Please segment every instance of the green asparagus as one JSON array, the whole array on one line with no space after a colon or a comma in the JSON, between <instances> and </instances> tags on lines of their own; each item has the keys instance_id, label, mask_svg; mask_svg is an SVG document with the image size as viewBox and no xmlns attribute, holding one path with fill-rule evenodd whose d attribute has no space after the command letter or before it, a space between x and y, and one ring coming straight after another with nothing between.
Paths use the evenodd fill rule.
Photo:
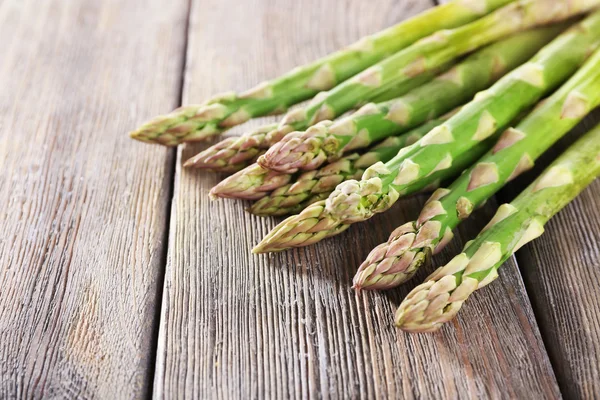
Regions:
<instances>
[{"instance_id":1,"label":"green asparagus","mask_svg":"<svg viewBox=\"0 0 600 400\"><path fill-rule=\"evenodd\" d=\"M320 118L329 118L340 113L342 109L371 101L379 102L384 100L381 96L376 94L377 91L389 91L384 84L374 88L356 81L358 80L369 81L367 74L375 75L378 81L381 68L385 66L393 71L385 75L386 80L392 80L395 75L401 75L396 81L409 78L399 73L400 67L396 68L391 64L399 64L416 56L417 63L426 61L419 53L427 43L439 39L438 47L444 48L447 32L442 32L438 35L434 35L423 42L418 43L386 60L379 65L368 70L354 79L346 82L328 93L321 93L309 107L292 110L282 122L280 127L267 134L263 132L252 132L235 139L227 139L227 142L208 149L199 155L194 163L195 167L211 169L215 170L228 163L229 158L239 153L246 165L253 161L266 150L294 130L302 130L307 128L307 118L303 117L304 113L313 115L311 124L317 123ZM548 0L543 4L528 4L534 8L539 7L536 12L550 17L556 14L554 7L563 7L562 3L554 4L553 0ZM468 29L474 30L485 25L481 20L458 31L450 31L449 40L453 38L461 41L461 37L457 37L457 32L462 32L468 38ZM321 112L315 113L315 107L323 107L327 110L328 104L320 105L324 101L328 102L330 98L334 103L339 99L341 106L335 106L335 113ZM578 4L572 9L587 9L597 3L591 4ZM497 24L512 26L512 18L508 17ZM501 18L502 13L510 14L509 10L499 10L497 16ZM512 9L527 5L527 3L511 5ZM486 21L493 20L492 16L487 16ZM497 37L507 36L508 32ZM435 46L430 43L431 51ZM298 122L291 123L297 118ZM545 8L549 10L538 11ZM413 80L420 77L412 77Z\"/></svg>"},{"instance_id":2,"label":"green asparagus","mask_svg":"<svg viewBox=\"0 0 600 400\"><path fill-rule=\"evenodd\" d=\"M453 238L452 230L474 210L516 176L532 167L537 158L586 116L589 112L600 104L600 51L596 51L589 61L556 93L541 103L537 109L514 129L510 128L504 132L492 150L460 177L447 189L438 189L426 204L417 220L403 225L393 232L387 242L375 248L360 267L354 279L354 288L379 289L388 289L396 286L411 278L417 270L432 253L440 250Z\"/></svg>"},{"instance_id":3,"label":"green asparagus","mask_svg":"<svg viewBox=\"0 0 600 400\"><path fill-rule=\"evenodd\" d=\"M284 174L266 169L257 164L252 165L228 177L212 188L209 194L212 198L220 197L223 198L234 198L250 200L258 200L280 187L287 184L293 178L293 174Z\"/></svg>"},{"instance_id":4,"label":"green asparagus","mask_svg":"<svg viewBox=\"0 0 600 400\"><path fill-rule=\"evenodd\" d=\"M312 127L303 132L292 132L271 147L258 161L263 167L280 172L291 173L301 170L314 170L327 161L339 158L344 153L365 147L386 137L404 132L422 123L430 118L439 116L459 105L468 102L479 91L485 89L503 75L526 61L564 29L567 24L560 24L521 33L493 44L481 50L439 77L399 98L378 104L370 103L352 115L323 129Z\"/></svg>"},{"instance_id":5,"label":"green asparagus","mask_svg":"<svg viewBox=\"0 0 600 400\"><path fill-rule=\"evenodd\" d=\"M130 134L134 139L168 145L176 145L183 142L201 140L214 135L232 126L240 124L251 118L285 111L289 106L313 97L321 91L329 89L388 56L441 29L453 28L475 20L481 16L507 4L513 0L456 0L432 9L383 31L367 37L348 47L308 65L297 68L274 80L262 83L247 91L239 94L232 92L213 98L204 104L181 107L169 114L155 118Z\"/></svg>"},{"instance_id":6,"label":"green asparagus","mask_svg":"<svg viewBox=\"0 0 600 400\"><path fill-rule=\"evenodd\" d=\"M543 233L545 223L572 200L600 174L600 125L579 140L560 157L534 182L511 203L500 206L496 214L475 240L468 243L462 253L453 258L448 264L439 268L420 285L411 291L401 304L396 314L395 321L397 326L404 330L414 332L428 332L437 330L446 322L454 318L464 303L474 291L483 287L497 278L498 274L497 270L509 257L525 244L537 238Z\"/></svg>"},{"instance_id":7,"label":"green asparagus","mask_svg":"<svg viewBox=\"0 0 600 400\"><path fill-rule=\"evenodd\" d=\"M474 148L493 140L519 113L533 105L544 95L569 78L595 49L600 41L600 11L593 14L560 36L542 50L530 61L502 78L488 90L479 93L474 100L443 124L435 128L415 144L401 150L399 154L386 164L378 163L366 170L361 181L350 180L339 185L326 201L311 205L299 215L290 217L278 226L255 248L254 252L276 251L310 244L343 231L352 223L363 221L390 208L399 197L414 192L415 186L425 184L455 167L456 162L465 154L472 154Z\"/></svg>"},{"instance_id":8,"label":"green asparagus","mask_svg":"<svg viewBox=\"0 0 600 400\"><path fill-rule=\"evenodd\" d=\"M333 119L364 101L368 101L382 92L386 91L388 87L410 79L415 76L509 35L537 26L563 20L600 5L600 0L576 0L568 2L552 0L518 0L474 22L451 30L439 31L367 69L328 92L320 93L308 107L296 109L285 116L277 129L267 135L267 140L273 143L280 140L290 132L304 130L320 121Z\"/></svg>"},{"instance_id":9,"label":"green asparagus","mask_svg":"<svg viewBox=\"0 0 600 400\"><path fill-rule=\"evenodd\" d=\"M377 162L386 162L396 155L400 149L417 141L433 128L449 118L449 115L425 124L405 134L388 138L362 155L355 153L344 157L319 169L303 173L292 183L280 187L267 196L262 198L251 206L249 211L256 215L269 216L279 216L293 214L320 200L326 199L339 183L349 179L356 179L363 175L364 170Z\"/></svg>"},{"instance_id":10,"label":"green asparagus","mask_svg":"<svg viewBox=\"0 0 600 400\"><path fill-rule=\"evenodd\" d=\"M277 131L278 124L274 124L273 128L267 131L265 126L249 132L241 136L228 138L212 146L193 157L185 166L221 172L230 172L239 170L247 166L254 161L282 137L272 134ZM448 63L439 68L432 69L410 79L402 82L392 88L387 89L377 98L383 101L402 95L432 80L439 72L448 70L452 64ZM318 95L315 100L319 99Z\"/></svg>"},{"instance_id":11,"label":"green asparagus","mask_svg":"<svg viewBox=\"0 0 600 400\"><path fill-rule=\"evenodd\" d=\"M269 132L276 128L278 124L268 124L255 129L253 135L231 137L225 139L212 146L189 159L184 163L184 167L189 167L202 168L218 172L226 172L230 173L238 171L244 168L254 161L267 150L257 147L257 139L264 136Z\"/></svg>"}]
</instances>

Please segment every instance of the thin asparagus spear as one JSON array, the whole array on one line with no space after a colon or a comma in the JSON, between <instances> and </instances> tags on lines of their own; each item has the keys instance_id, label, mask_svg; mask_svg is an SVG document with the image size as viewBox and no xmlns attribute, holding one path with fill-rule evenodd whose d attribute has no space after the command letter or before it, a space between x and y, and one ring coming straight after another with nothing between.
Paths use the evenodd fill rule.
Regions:
<instances>
[{"instance_id":1,"label":"thin asparagus spear","mask_svg":"<svg viewBox=\"0 0 600 400\"><path fill-rule=\"evenodd\" d=\"M274 80L262 83L247 91L239 94L233 92L218 96L201 105L189 105L178 109L169 114L155 118L130 134L134 139L168 145L176 145L183 142L200 140L214 135L232 126L242 123L251 118L285 111L289 106L311 98L321 91L329 89L390 55L408 46L417 40L442 29L453 28L472 21L508 3L513 0L486 0L482 1L458 0L434 8L385 30L362 39L348 47L307 65L297 68Z\"/></svg>"},{"instance_id":2,"label":"thin asparagus spear","mask_svg":"<svg viewBox=\"0 0 600 400\"><path fill-rule=\"evenodd\" d=\"M265 152L267 149L262 149L257 146L259 138L264 136L278 126L277 124L268 124L260 127L254 130L252 136L246 135L242 137L238 136L227 138L219 142L189 159L184 163L184 167L191 167L202 168L218 172L227 172L231 173L243 169Z\"/></svg>"},{"instance_id":3,"label":"thin asparagus spear","mask_svg":"<svg viewBox=\"0 0 600 400\"><path fill-rule=\"evenodd\" d=\"M475 99L442 125L434 129L416 143L403 149L400 153L386 164L378 163L368 169L360 181L348 181L341 183L325 202L315 203L296 216L290 217L277 226L253 251L257 252L278 251L291 247L304 246L341 232L353 223L363 221L390 208L399 197L414 192L416 186L427 184L453 167L457 160L473 151L473 146L479 146L483 143L492 143L497 135L522 111L533 105L544 95L559 85L572 75L600 43L600 11L593 14L560 36L542 50L529 62L503 77L489 89L477 95Z\"/></svg>"},{"instance_id":4,"label":"thin asparagus spear","mask_svg":"<svg viewBox=\"0 0 600 400\"><path fill-rule=\"evenodd\" d=\"M400 149L417 141L432 129L448 119L449 115L425 124L405 134L388 138L361 156L357 153L345 157L335 162L326 165L317 170L305 172L299 175L295 182L282 186L253 204L249 210L252 214L264 216L279 216L292 214L300 211L309 205L321 200L326 199L338 184L346 180L360 178L366 169L377 162L386 162L395 156Z\"/></svg>"},{"instance_id":5,"label":"thin asparagus spear","mask_svg":"<svg viewBox=\"0 0 600 400\"><path fill-rule=\"evenodd\" d=\"M524 63L565 28L566 23L528 31L513 36L491 45L475 53L443 75L399 98L378 104L370 103L352 115L326 127L312 127L303 132L292 132L271 147L258 161L263 167L280 172L291 173L301 170L306 171L316 169L326 161L338 158L346 152L366 147L373 143L391 135L397 135L471 100L478 91L485 89L507 72Z\"/></svg>"},{"instance_id":6,"label":"thin asparagus spear","mask_svg":"<svg viewBox=\"0 0 600 400\"><path fill-rule=\"evenodd\" d=\"M274 127L267 131L265 126L249 132L241 136L228 138L212 146L198 154L188 161L184 166L204 169L221 172L229 172L243 168L255 161L261 155L273 144L277 142L281 137L271 134L277 130L278 124L274 124ZM378 97L382 99L393 98L402 95L428 82L436 76L439 72L445 71L452 65L448 63L439 68L432 69L410 79L401 82L393 88L387 90ZM319 96L314 99L318 100Z\"/></svg>"},{"instance_id":7,"label":"thin asparagus spear","mask_svg":"<svg viewBox=\"0 0 600 400\"><path fill-rule=\"evenodd\" d=\"M518 0L472 23L451 30L441 31L423 39L377 64L369 68L331 90L318 96L308 107L297 109L285 116L277 129L267 135L267 141L276 142L291 132L304 130L320 121L332 119L351 109L361 102L368 101L385 91L391 85L396 85L417 75L509 35L537 26L563 20L600 5L600 0L580 0L569 2L550 0Z\"/></svg>"},{"instance_id":8,"label":"thin asparagus spear","mask_svg":"<svg viewBox=\"0 0 600 400\"><path fill-rule=\"evenodd\" d=\"M497 270L509 257L525 244L539 237L544 231L545 223L572 200L600 174L600 125L573 145L548 168L544 171L540 177L526 189L511 203L500 206L496 214L490 222L475 239L467 244L462 253L455 257L446 265L437 269L424 283L412 290L401 304L396 314L395 321L397 326L404 330L414 332L428 332L437 330L446 322L454 318L464 303L474 291L483 287L498 277Z\"/></svg>"},{"instance_id":9,"label":"thin asparagus spear","mask_svg":"<svg viewBox=\"0 0 600 400\"><path fill-rule=\"evenodd\" d=\"M461 176L447 189L438 189L426 204L417 220L403 225L393 232L387 242L375 248L360 267L354 279L355 289L390 289L411 278L430 255L440 250L452 239L452 231L478 207L504 186L508 182L533 166L535 160L586 116L589 112L600 104L600 51L596 51L589 61L559 90L545 101L514 129L506 130L492 150Z\"/></svg>"},{"instance_id":10,"label":"thin asparagus spear","mask_svg":"<svg viewBox=\"0 0 600 400\"><path fill-rule=\"evenodd\" d=\"M233 198L251 200L258 200L265 196L269 193L285 185L293 179L293 175L280 173L266 169L255 163L228 177L212 188L209 194L211 198Z\"/></svg>"}]
</instances>

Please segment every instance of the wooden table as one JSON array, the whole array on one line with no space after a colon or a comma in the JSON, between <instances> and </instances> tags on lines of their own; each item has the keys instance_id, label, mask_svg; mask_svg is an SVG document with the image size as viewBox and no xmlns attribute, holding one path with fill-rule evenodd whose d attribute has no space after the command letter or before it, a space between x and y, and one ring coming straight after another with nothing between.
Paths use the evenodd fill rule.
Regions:
<instances>
[{"instance_id":1,"label":"wooden table","mask_svg":"<svg viewBox=\"0 0 600 400\"><path fill-rule=\"evenodd\" d=\"M189 398L558 398L591 398L600 392L600 182L596 182L549 224L546 235L523 249L501 269L501 279L475 295L456 320L435 334L405 334L392 326L392 314L402 297L432 269L423 270L413 282L391 292L357 294L348 286L358 264L396 225L415 218L426 197L404 199L389 212L319 245L272 255L253 256L248 251L277 221L249 216L240 201L210 201L206 193L222 176L181 169L182 161L210 144L167 149L131 141L125 133L152 116L229 89L241 90L316 58L433 5L429 0L248 0L243 2L231 0L0 0L0 166L0 398ZM460 228L458 238L434 262L444 263L487 222L494 210L494 200ZM235 135L265 121L253 121L227 134ZM499 195L501 202L514 195L514 188ZM591 118L577 132L593 127ZM532 174L517 183L522 187Z\"/></svg>"}]
</instances>

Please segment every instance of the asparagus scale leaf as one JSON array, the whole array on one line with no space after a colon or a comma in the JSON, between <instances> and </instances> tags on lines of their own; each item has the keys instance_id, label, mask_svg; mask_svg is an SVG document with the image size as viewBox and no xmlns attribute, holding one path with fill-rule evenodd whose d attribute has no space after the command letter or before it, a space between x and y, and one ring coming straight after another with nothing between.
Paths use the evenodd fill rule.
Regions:
<instances>
[{"instance_id":1,"label":"asparagus scale leaf","mask_svg":"<svg viewBox=\"0 0 600 400\"><path fill-rule=\"evenodd\" d=\"M389 289L410 279L429 255L440 250L452 239L452 231L478 207L510 181L533 166L536 159L586 116L589 112L600 104L600 50L596 52L590 59L571 79L549 98L545 100L525 119L517 127L506 130L491 151L479 160L446 189L438 189L424 207L417 220L403 225L393 232L387 242L376 247L359 268L354 280L354 288L379 289Z\"/></svg>"},{"instance_id":2,"label":"asparagus scale leaf","mask_svg":"<svg viewBox=\"0 0 600 400\"><path fill-rule=\"evenodd\" d=\"M401 97L380 104L369 103L353 114L335 123L324 126L315 125L302 132L292 132L271 147L258 161L263 167L277 171L291 173L301 170L313 170L326 162L340 157L343 153L365 147L386 137L404 132L471 100L477 92L485 89L506 73L525 62L565 28L565 23L519 33L493 44L475 53L459 64L430 82Z\"/></svg>"},{"instance_id":3,"label":"asparagus scale leaf","mask_svg":"<svg viewBox=\"0 0 600 400\"><path fill-rule=\"evenodd\" d=\"M418 332L428 332L437 330L446 322L454 318L464 303L473 292L487 285L498 277L498 269L508 258L524 245L542 235L545 223L571 201L600 174L600 125L581 138L543 172L540 177L527 188L512 202L499 207L494 217L478 236L464 248L463 252L455 257L447 264L439 268L420 285L411 291L398 308L395 318L395 324L405 331Z\"/></svg>"},{"instance_id":4,"label":"asparagus scale leaf","mask_svg":"<svg viewBox=\"0 0 600 400\"><path fill-rule=\"evenodd\" d=\"M167 145L176 145L183 142L201 140L219 133L228 128L242 123L251 118L285 111L289 106L311 98L321 91L331 89L337 84L351 77L388 56L408 46L417 40L441 29L453 28L475 20L481 16L510 2L511 0L456 0L439 6L373 35L365 37L348 47L307 65L294 69L280 77L271 81L264 82L243 93L232 92L217 96L204 104L183 106L169 114L155 118L129 134L131 137L139 140Z\"/></svg>"},{"instance_id":5,"label":"asparagus scale leaf","mask_svg":"<svg viewBox=\"0 0 600 400\"><path fill-rule=\"evenodd\" d=\"M257 252L276 251L310 244L343 231L352 223L363 221L390 208L402 196L412 193L436 180L453 176L450 171L470 156L475 156L474 161L493 145L498 133L502 132L518 115L536 103L543 96L557 87L573 75L600 43L600 12L596 12L555 39L528 62L505 76L487 90L478 94L474 100L443 124L435 128L416 143L401 150L398 155L385 164L378 163L367 169L360 181L349 180L339 185L325 202L315 203L296 216L289 217L274 229L253 251Z\"/></svg>"}]
</instances>

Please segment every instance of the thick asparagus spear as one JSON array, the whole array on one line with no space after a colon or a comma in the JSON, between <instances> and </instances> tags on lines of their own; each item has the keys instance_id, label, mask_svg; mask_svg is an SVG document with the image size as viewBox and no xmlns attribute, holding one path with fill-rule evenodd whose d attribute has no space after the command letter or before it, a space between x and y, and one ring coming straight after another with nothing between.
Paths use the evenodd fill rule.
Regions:
<instances>
[{"instance_id":1,"label":"thick asparagus spear","mask_svg":"<svg viewBox=\"0 0 600 400\"><path fill-rule=\"evenodd\" d=\"M338 184L346 180L360 178L366 169L377 162L386 162L395 156L400 149L417 141L433 128L449 118L449 115L425 124L405 134L388 138L362 155L355 153L344 157L317 170L310 171L300 174L293 183L282 186L253 204L248 211L254 214L264 216L279 216L292 214L300 211L310 204L327 198Z\"/></svg>"},{"instance_id":2,"label":"thick asparagus spear","mask_svg":"<svg viewBox=\"0 0 600 400\"><path fill-rule=\"evenodd\" d=\"M451 169L462 155L472 153L474 147L493 140L517 115L537 102L543 95L562 83L575 72L600 42L600 12L596 12L560 36L542 50L529 62L503 77L489 89L477 95L475 99L442 125L434 129L416 143L401 150L399 154L387 163L377 163L367 170L360 181L348 181L341 183L324 203L315 203L296 216L289 217L274 229L253 251L257 252L276 251L310 244L343 231L352 223L363 221L390 208L400 196L414 192L416 186L426 184Z\"/></svg>"},{"instance_id":3,"label":"thick asparagus spear","mask_svg":"<svg viewBox=\"0 0 600 400\"><path fill-rule=\"evenodd\" d=\"M438 32L422 40L369 68L331 90L318 96L308 107L297 109L285 116L277 129L267 135L267 140L273 142L277 141L290 132L303 130L322 120L330 120L354 107L361 102L368 101L386 90L390 86L409 79L425 71L438 66L511 34L544 24L560 21L599 5L600 0L577 0L570 2L551 0L518 0L472 23L450 30ZM270 135L276 139L269 139Z\"/></svg>"},{"instance_id":4,"label":"thick asparagus spear","mask_svg":"<svg viewBox=\"0 0 600 400\"><path fill-rule=\"evenodd\" d=\"M314 170L328 160L339 158L343 153L365 147L388 136L404 132L432 117L436 117L470 100L479 91L485 89L503 75L526 61L565 28L565 23L521 33L493 44L472 55L445 74L399 98L378 104L370 103L357 112L323 129L308 128L305 132L292 132L271 147L258 161L263 167L281 172L292 173L298 170Z\"/></svg>"},{"instance_id":5,"label":"thick asparagus spear","mask_svg":"<svg viewBox=\"0 0 600 400\"><path fill-rule=\"evenodd\" d=\"M572 200L588 185L600 175L600 125L579 140L560 157L533 183L512 202L501 206L491 221L475 239L467 244L462 253L455 257L446 265L437 269L424 283L412 290L401 304L396 314L395 323L403 330L415 332L426 332L438 330L441 325L454 317L471 294L496 279L498 275L497 270L507 259L526 243L537 238L543 233L545 223Z\"/></svg>"},{"instance_id":6,"label":"thick asparagus spear","mask_svg":"<svg viewBox=\"0 0 600 400\"><path fill-rule=\"evenodd\" d=\"M417 40L439 30L456 27L472 21L491 11L507 4L513 0L456 0L432 9L383 31L367 37L348 47L305 66L297 68L274 80L262 83L247 91L239 94L233 92L216 97L204 104L181 107L171 113L154 119L145 124L130 134L135 139L169 145L174 145L187 141L201 140L214 135L229 127L242 123L251 118L284 111L287 107L312 97L320 91L327 90L392 54L408 46Z\"/></svg>"},{"instance_id":7,"label":"thick asparagus spear","mask_svg":"<svg viewBox=\"0 0 600 400\"><path fill-rule=\"evenodd\" d=\"M275 123L270 130L265 130L270 126L264 126L240 136L226 139L208 148L187 161L184 166L204 169L221 172L230 172L240 170L253 162L271 146L279 140L280 136L273 135L279 125ZM452 65L448 63L439 68L432 69L410 79L399 83L394 87L388 89L377 98L381 101L402 95L430 81L441 71L445 71ZM314 100L319 100L319 94Z\"/></svg>"},{"instance_id":8,"label":"thick asparagus spear","mask_svg":"<svg viewBox=\"0 0 600 400\"><path fill-rule=\"evenodd\" d=\"M532 166L537 158L579 122L593 109L600 104L600 51L596 51L589 61L559 90L545 101L514 129L506 130L492 150L460 177L447 189L438 189L426 204L417 220L403 225L393 232L387 242L375 248L360 267L354 279L354 288L379 289L390 289L410 279L431 253L441 249L453 236L452 231L463 220L468 218L473 209L481 205L508 182Z\"/></svg>"}]
</instances>

